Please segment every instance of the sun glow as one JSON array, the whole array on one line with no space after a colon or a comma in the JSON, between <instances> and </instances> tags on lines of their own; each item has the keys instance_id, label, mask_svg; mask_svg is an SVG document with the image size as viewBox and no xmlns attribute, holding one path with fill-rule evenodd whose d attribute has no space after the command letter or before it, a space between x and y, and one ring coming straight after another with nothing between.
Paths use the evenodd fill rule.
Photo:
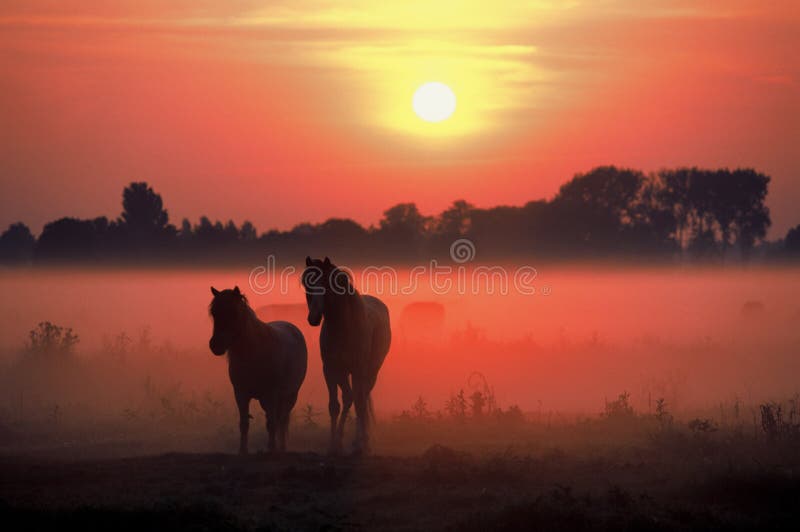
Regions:
<instances>
[{"instance_id":1,"label":"sun glow","mask_svg":"<svg viewBox=\"0 0 800 532\"><path fill-rule=\"evenodd\" d=\"M456 97L452 90L446 85L440 82L428 82L420 86L413 95L412 105L415 113L422 119L428 122L437 123L450 118L456 109Z\"/></svg>"}]
</instances>

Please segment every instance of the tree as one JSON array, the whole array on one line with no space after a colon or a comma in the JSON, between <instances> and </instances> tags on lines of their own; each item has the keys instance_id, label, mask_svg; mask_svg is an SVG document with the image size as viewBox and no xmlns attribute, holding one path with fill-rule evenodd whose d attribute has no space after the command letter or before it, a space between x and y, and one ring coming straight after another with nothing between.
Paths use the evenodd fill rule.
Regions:
<instances>
[{"instance_id":1,"label":"tree","mask_svg":"<svg viewBox=\"0 0 800 532\"><path fill-rule=\"evenodd\" d=\"M633 223L640 193L645 181L644 175L638 171L627 169L619 169L613 166L597 167L586 174L579 174L562 186L552 203L558 220L561 224L559 228L568 245L594 251L612 251L623 243L620 238L624 230Z\"/></svg>"},{"instance_id":2,"label":"tree","mask_svg":"<svg viewBox=\"0 0 800 532\"><path fill-rule=\"evenodd\" d=\"M469 230L471 226L471 217L474 210L474 206L464 200L455 200L448 209L441 213L438 219L436 229L439 234L449 238L457 238L466 234Z\"/></svg>"},{"instance_id":3,"label":"tree","mask_svg":"<svg viewBox=\"0 0 800 532\"><path fill-rule=\"evenodd\" d=\"M632 203L629 215L630 219L624 228L625 239L630 241L638 251L650 253L671 253L680 248L678 238L677 221L673 205L662 201L661 193L663 182L658 174L650 174L644 181L636 201Z\"/></svg>"},{"instance_id":4,"label":"tree","mask_svg":"<svg viewBox=\"0 0 800 532\"><path fill-rule=\"evenodd\" d=\"M184 218L181 223L181 227L177 234L179 239L184 242L188 242L192 240L194 235L192 226L190 221L186 218Z\"/></svg>"},{"instance_id":5,"label":"tree","mask_svg":"<svg viewBox=\"0 0 800 532\"><path fill-rule=\"evenodd\" d=\"M427 407L427 403L422 396L418 396L418 398L412 406L412 414L414 418L421 419L426 419L430 417L430 413Z\"/></svg>"},{"instance_id":6,"label":"tree","mask_svg":"<svg viewBox=\"0 0 800 532\"><path fill-rule=\"evenodd\" d=\"M92 220L84 220L73 218L62 218L45 225L36 245L35 253L36 259L51 260L86 260L102 258L102 253L107 247L113 236L113 227L104 216Z\"/></svg>"},{"instance_id":7,"label":"tree","mask_svg":"<svg viewBox=\"0 0 800 532\"><path fill-rule=\"evenodd\" d=\"M695 168L681 168L674 170L664 170L658 173L659 185L653 195L666 211L670 211L674 217L676 240L681 248L687 248L693 256L698 258L719 254L723 255L731 245L737 244L741 250L743 258L747 258L756 242L763 239L770 224L769 210L764 203L767 194L770 178L751 169L726 169L710 170Z\"/></svg>"},{"instance_id":8,"label":"tree","mask_svg":"<svg viewBox=\"0 0 800 532\"><path fill-rule=\"evenodd\" d=\"M233 220L229 220L224 226L223 235L223 239L228 243L236 242L239 240L240 234L239 230Z\"/></svg>"},{"instance_id":9,"label":"tree","mask_svg":"<svg viewBox=\"0 0 800 532\"><path fill-rule=\"evenodd\" d=\"M0 262L13 263L28 261L33 257L33 253L36 241L28 227L22 221L9 226L7 230L0 235Z\"/></svg>"},{"instance_id":10,"label":"tree","mask_svg":"<svg viewBox=\"0 0 800 532\"><path fill-rule=\"evenodd\" d=\"M680 250L688 245L688 234L691 221L691 206L688 201L690 176L694 170L684 168L673 170L662 170L657 175L659 183L654 191L655 199L664 210L670 213L675 225L675 240Z\"/></svg>"},{"instance_id":11,"label":"tree","mask_svg":"<svg viewBox=\"0 0 800 532\"><path fill-rule=\"evenodd\" d=\"M484 256L515 256L530 250L532 241L536 240L537 235L534 227L539 221L526 215L530 212L524 207L501 206L488 209L472 209L470 213L470 222L469 237Z\"/></svg>"},{"instance_id":12,"label":"tree","mask_svg":"<svg viewBox=\"0 0 800 532\"><path fill-rule=\"evenodd\" d=\"M212 223L208 217L202 216L200 219L199 224L194 227L194 234L200 246L204 248L214 248L220 245L224 240L224 228L221 222Z\"/></svg>"},{"instance_id":13,"label":"tree","mask_svg":"<svg viewBox=\"0 0 800 532\"><path fill-rule=\"evenodd\" d=\"M415 203L400 203L384 211L384 216L380 223L380 230L388 232L397 232L408 233L414 235L422 233L426 227L427 218L420 213Z\"/></svg>"},{"instance_id":14,"label":"tree","mask_svg":"<svg viewBox=\"0 0 800 532\"><path fill-rule=\"evenodd\" d=\"M425 236L429 219L421 214L414 203L400 203L386 210L380 224L378 235L386 248L393 255L408 257L410 250L419 251L419 245Z\"/></svg>"},{"instance_id":15,"label":"tree","mask_svg":"<svg viewBox=\"0 0 800 532\"><path fill-rule=\"evenodd\" d=\"M174 236L176 232L174 226L169 225L168 211L164 209L161 196L144 182L133 182L123 190L123 211L120 218L120 224L131 243L139 247L165 243L169 237Z\"/></svg>"},{"instance_id":16,"label":"tree","mask_svg":"<svg viewBox=\"0 0 800 532\"><path fill-rule=\"evenodd\" d=\"M794 256L800 256L800 225L798 225L788 231L786 236L784 240L784 248L787 253Z\"/></svg>"},{"instance_id":17,"label":"tree","mask_svg":"<svg viewBox=\"0 0 800 532\"><path fill-rule=\"evenodd\" d=\"M752 169L737 169L732 173L730 187L734 192L733 197L729 199L729 203L733 205L733 223L736 241L740 248L744 259L748 259L756 242L763 240L771 223L769 210L764 203L766 199L770 177L759 173Z\"/></svg>"},{"instance_id":18,"label":"tree","mask_svg":"<svg viewBox=\"0 0 800 532\"><path fill-rule=\"evenodd\" d=\"M257 237L257 233L256 229L253 224L249 221L244 221L240 229L240 239L244 241L250 242L255 241Z\"/></svg>"}]
</instances>

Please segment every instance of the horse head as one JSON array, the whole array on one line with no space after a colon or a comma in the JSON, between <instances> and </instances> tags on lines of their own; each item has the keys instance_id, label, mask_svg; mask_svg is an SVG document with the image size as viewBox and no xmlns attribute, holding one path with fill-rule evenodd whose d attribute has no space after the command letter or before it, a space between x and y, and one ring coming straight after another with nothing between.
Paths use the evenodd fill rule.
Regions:
<instances>
[{"instance_id":1,"label":"horse head","mask_svg":"<svg viewBox=\"0 0 800 532\"><path fill-rule=\"evenodd\" d=\"M210 351L219 357L229 349L236 338L247 315L248 306L246 297L241 292L238 286L231 289L225 289L220 291L211 286L211 291L214 297L209 308L209 312L214 322L213 334L209 342Z\"/></svg>"},{"instance_id":2,"label":"horse head","mask_svg":"<svg viewBox=\"0 0 800 532\"><path fill-rule=\"evenodd\" d=\"M353 293L353 288L348 274L332 263L327 256L323 260L306 257L306 267L302 276L302 283L306 293L306 299L308 307L308 321L311 326L319 326L326 312L330 312L336 296Z\"/></svg>"}]
</instances>

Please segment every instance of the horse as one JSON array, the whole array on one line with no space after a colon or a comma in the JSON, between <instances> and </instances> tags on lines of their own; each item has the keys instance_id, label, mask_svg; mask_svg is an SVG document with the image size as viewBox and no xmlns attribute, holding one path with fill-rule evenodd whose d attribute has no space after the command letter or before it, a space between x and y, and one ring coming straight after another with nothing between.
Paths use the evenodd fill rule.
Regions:
<instances>
[{"instance_id":1,"label":"horse","mask_svg":"<svg viewBox=\"0 0 800 532\"><path fill-rule=\"evenodd\" d=\"M240 454L248 454L249 406L251 399L258 400L266 416L266 426L269 438L268 451L285 451L290 414L296 402L299 389L304 380L307 369L307 349L304 337L297 327L284 321L261 322L249 305L247 299L238 287L218 291L212 286L213 299L208 310L214 322L212 337L209 342L209 347L213 354L219 356L228 353L229 375L232 384L240 421Z\"/></svg>"},{"instance_id":2,"label":"horse","mask_svg":"<svg viewBox=\"0 0 800 532\"><path fill-rule=\"evenodd\" d=\"M384 303L375 297L360 294L353 286L349 275L334 265L327 256L324 260L306 258L306 267L302 276L302 282L306 292L309 325L316 327L322 322L320 337L320 348L324 375L329 395L330 433L330 454L338 454L341 450L345 425L350 407L354 402L357 418L357 432L354 444L354 454L365 454L369 452L369 425L372 414L371 392L391 344L391 335L389 311ZM341 388L342 403L341 408L337 397Z\"/></svg>"}]
</instances>

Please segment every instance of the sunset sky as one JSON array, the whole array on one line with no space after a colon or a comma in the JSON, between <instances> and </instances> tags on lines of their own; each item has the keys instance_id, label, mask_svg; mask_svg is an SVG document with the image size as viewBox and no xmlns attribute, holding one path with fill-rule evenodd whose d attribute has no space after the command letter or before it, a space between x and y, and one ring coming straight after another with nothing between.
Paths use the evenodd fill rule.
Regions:
<instances>
[{"instance_id":1,"label":"sunset sky","mask_svg":"<svg viewBox=\"0 0 800 532\"><path fill-rule=\"evenodd\" d=\"M566 178L604 163L654 170L666 166L752 166L773 176L768 204L773 213L773 239L800 220L800 1L715 0L433 1L380 2L205 0L158 2L151 0L4 0L0 6L0 226L21 219L38 233L43 223L61 216L118 216L123 185L145 179L161 193L174 223L205 214L214 219L252 220L260 230L347 216L365 224L376 223L385 207L414 200L426 214L440 211L460 197L482 207L551 197ZM412 112L412 93L426 81L439 81L451 87L457 98L456 113L448 120L433 124L421 120Z\"/></svg>"}]
</instances>

